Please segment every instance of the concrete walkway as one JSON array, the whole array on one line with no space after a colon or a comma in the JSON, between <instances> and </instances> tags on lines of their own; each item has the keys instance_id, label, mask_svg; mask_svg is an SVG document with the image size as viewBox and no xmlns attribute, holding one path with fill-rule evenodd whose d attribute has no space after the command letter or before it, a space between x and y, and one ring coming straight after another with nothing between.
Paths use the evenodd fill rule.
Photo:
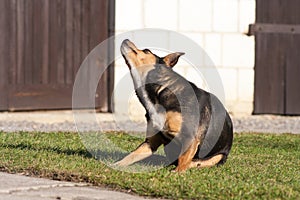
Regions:
<instances>
[{"instance_id":1,"label":"concrete walkway","mask_svg":"<svg viewBox=\"0 0 300 200\"><path fill-rule=\"evenodd\" d=\"M12 174L2 173L0 171L0 200L127 200L140 200L144 199L144 198L123 193L109 190L101 188L90 186L86 184L75 183L55 181L39 178L35 178Z\"/></svg>"}]
</instances>

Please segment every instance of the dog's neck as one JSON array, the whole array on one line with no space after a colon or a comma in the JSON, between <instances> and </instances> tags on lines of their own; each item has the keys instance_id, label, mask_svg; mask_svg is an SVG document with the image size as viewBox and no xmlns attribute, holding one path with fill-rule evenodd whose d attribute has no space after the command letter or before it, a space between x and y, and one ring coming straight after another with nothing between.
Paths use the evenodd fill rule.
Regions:
<instances>
[{"instance_id":1,"label":"dog's neck","mask_svg":"<svg viewBox=\"0 0 300 200\"><path fill-rule=\"evenodd\" d=\"M152 113L156 112L153 103L151 102L145 89L146 81L146 77L149 71L155 68L152 66L151 68L150 66L146 68L148 70L139 68L132 67L130 71L134 85L135 90L139 99L147 111L148 112Z\"/></svg>"},{"instance_id":2,"label":"dog's neck","mask_svg":"<svg viewBox=\"0 0 300 200\"><path fill-rule=\"evenodd\" d=\"M150 66L136 67L131 67L131 68L130 72L133 80L135 89L139 88L143 86L145 86L146 77L149 72L150 71L154 69L154 66L152 65L148 65Z\"/></svg>"},{"instance_id":3,"label":"dog's neck","mask_svg":"<svg viewBox=\"0 0 300 200\"><path fill-rule=\"evenodd\" d=\"M162 113L158 113L156 107L151 101L145 88L145 84L150 84L146 82L146 77L149 71L153 70L155 66L147 66L142 68L138 68L132 67L130 71L133 81L135 90L138 97L140 101L146 110L146 111L149 116L152 121L154 129L155 127L158 131L162 129L164 125L165 119Z\"/></svg>"}]
</instances>

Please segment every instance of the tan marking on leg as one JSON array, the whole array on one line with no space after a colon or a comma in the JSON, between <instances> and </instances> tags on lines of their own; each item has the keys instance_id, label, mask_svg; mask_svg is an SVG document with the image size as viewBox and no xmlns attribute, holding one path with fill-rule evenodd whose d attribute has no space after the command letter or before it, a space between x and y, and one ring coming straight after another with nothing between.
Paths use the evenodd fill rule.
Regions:
<instances>
[{"instance_id":1,"label":"tan marking on leg","mask_svg":"<svg viewBox=\"0 0 300 200\"><path fill-rule=\"evenodd\" d=\"M199 143L199 142L200 141L195 139L190 146L183 154L179 156L178 161L178 165L175 170L175 171L179 172L184 171L188 169L191 163L194 156L197 151Z\"/></svg>"},{"instance_id":2,"label":"tan marking on leg","mask_svg":"<svg viewBox=\"0 0 300 200\"><path fill-rule=\"evenodd\" d=\"M144 142L134 151L121 160L115 163L114 165L119 166L127 166L144 159L152 155L152 151L149 144L145 142Z\"/></svg>"},{"instance_id":3,"label":"tan marking on leg","mask_svg":"<svg viewBox=\"0 0 300 200\"><path fill-rule=\"evenodd\" d=\"M195 168L195 167L199 168L203 168L215 166L216 164L220 162L224 155L220 154L219 154L215 156L214 156L211 158L206 160L202 160L192 161L189 167L190 168Z\"/></svg>"},{"instance_id":4,"label":"tan marking on leg","mask_svg":"<svg viewBox=\"0 0 300 200\"><path fill-rule=\"evenodd\" d=\"M168 111L166 114L166 117L165 126L167 130L168 134L169 134L174 137L180 132L182 125L182 117L181 113L172 111Z\"/></svg>"}]
</instances>

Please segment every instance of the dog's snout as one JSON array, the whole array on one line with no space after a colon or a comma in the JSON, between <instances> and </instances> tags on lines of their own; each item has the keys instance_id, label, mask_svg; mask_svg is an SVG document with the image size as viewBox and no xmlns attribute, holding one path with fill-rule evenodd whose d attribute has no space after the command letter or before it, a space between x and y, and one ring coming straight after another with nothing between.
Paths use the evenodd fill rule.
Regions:
<instances>
[{"instance_id":1,"label":"dog's snout","mask_svg":"<svg viewBox=\"0 0 300 200\"><path fill-rule=\"evenodd\" d=\"M122 43L122 45L121 46L130 48L134 48L135 47L133 43L128 39L125 39Z\"/></svg>"},{"instance_id":2,"label":"dog's snout","mask_svg":"<svg viewBox=\"0 0 300 200\"><path fill-rule=\"evenodd\" d=\"M130 50L131 50L130 46L128 44L130 41L127 39L126 39L122 42L121 47L121 49L120 47L122 55L124 55Z\"/></svg>"},{"instance_id":3,"label":"dog's snout","mask_svg":"<svg viewBox=\"0 0 300 200\"><path fill-rule=\"evenodd\" d=\"M137 54L137 50L138 50L134 44L128 39L127 39L123 40L123 41L121 45L121 53L124 55L128 53L128 52L132 52L136 54Z\"/></svg>"},{"instance_id":4,"label":"dog's snout","mask_svg":"<svg viewBox=\"0 0 300 200\"><path fill-rule=\"evenodd\" d=\"M135 50L138 48L128 39L126 39L122 42L122 46Z\"/></svg>"},{"instance_id":5,"label":"dog's snout","mask_svg":"<svg viewBox=\"0 0 300 200\"><path fill-rule=\"evenodd\" d=\"M131 42L127 39L126 39L123 41L121 46L128 46L128 43Z\"/></svg>"},{"instance_id":6,"label":"dog's snout","mask_svg":"<svg viewBox=\"0 0 300 200\"><path fill-rule=\"evenodd\" d=\"M128 39L126 39L122 42L125 44L126 44L131 41Z\"/></svg>"}]
</instances>

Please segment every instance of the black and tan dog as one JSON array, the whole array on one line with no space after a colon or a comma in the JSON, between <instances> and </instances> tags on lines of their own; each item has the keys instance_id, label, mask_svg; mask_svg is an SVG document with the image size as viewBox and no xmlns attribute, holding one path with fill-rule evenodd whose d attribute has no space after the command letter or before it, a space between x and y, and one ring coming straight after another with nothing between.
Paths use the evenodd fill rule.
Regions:
<instances>
[{"instance_id":1,"label":"black and tan dog","mask_svg":"<svg viewBox=\"0 0 300 200\"><path fill-rule=\"evenodd\" d=\"M130 40L124 40L121 46L121 52L129 68L138 98L146 110L147 128L146 139L137 149L115 164L119 166L126 166L149 157L157 150L160 145L164 145L164 150L169 161L177 166L175 171L183 171L190 168L197 167L208 167L225 163L232 145L233 135L233 131L231 119L223 106L220 102L214 95L196 87L193 83L189 82L171 69L177 62L179 57L185 53L173 53L161 58L154 54L149 49L139 50Z\"/></svg>"}]
</instances>

